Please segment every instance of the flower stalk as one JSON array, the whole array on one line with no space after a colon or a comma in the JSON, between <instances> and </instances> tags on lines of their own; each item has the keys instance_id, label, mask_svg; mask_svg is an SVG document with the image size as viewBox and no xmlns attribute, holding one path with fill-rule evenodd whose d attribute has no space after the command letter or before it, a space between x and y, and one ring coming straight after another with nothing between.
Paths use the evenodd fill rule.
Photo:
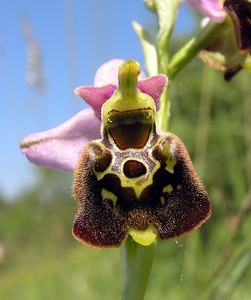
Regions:
<instances>
[{"instance_id":1,"label":"flower stalk","mask_svg":"<svg viewBox=\"0 0 251 300\"><path fill-rule=\"evenodd\" d=\"M154 255L156 246L156 242L151 244L150 246L143 246L137 243L130 237L128 237L121 247L121 257L123 272L123 281L122 300L143 300L146 290L154 258Z\"/></svg>"},{"instance_id":2,"label":"flower stalk","mask_svg":"<svg viewBox=\"0 0 251 300\"><path fill-rule=\"evenodd\" d=\"M210 21L198 34L198 35L189 40L173 57L170 62L168 68L168 76L171 81L173 80L180 70L181 70L197 55L199 51L205 48L216 34L221 30L225 23L216 23L212 21Z\"/></svg>"}]
</instances>

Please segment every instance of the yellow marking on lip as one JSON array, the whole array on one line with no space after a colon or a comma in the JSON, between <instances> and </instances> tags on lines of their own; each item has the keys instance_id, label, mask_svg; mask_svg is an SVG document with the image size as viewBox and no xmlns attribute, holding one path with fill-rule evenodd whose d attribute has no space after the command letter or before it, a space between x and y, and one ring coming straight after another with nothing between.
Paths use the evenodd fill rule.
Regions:
<instances>
[{"instance_id":1,"label":"yellow marking on lip","mask_svg":"<svg viewBox=\"0 0 251 300\"><path fill-rule=\"evenodd\" d=\"M129 229L128 234L132 237L134 241L144 246L148 246L152 244L155 240L157 236L155 228L151 225L146 229L144 230L139 230L132 228Z\"/></svg>"},{"instance_id":2,"label":"yellow marking on lip","mask_svg":"<svg viewBox=\"0 0 251 300\"><path fill-rule=\"evenodd\" d=\"M174 174L174 165L175 167L177 160L176 162L176 158L173 154L173 150L172 152L170 144L166 143L164 143L159 145L160 147L160 154L167 158L165 160L166 165L165 169L170 173Z\"/></svg>"},{"instance_id":3,"label":"yellow marking on lip","mask_svg":"<svg viewBox=\"0 0 251 300\"><path fill-rule=\"evenodd\" d=\"M118 198L115 194L103 188L101 192L102 199L105 200L111 200L113 203L115 207Z\"/></svg>"},{"instance_id":4,"label":"yellow marking on lip","mask_svg":"<svg viewBox=\"0 0 251 300\"><path fill-rule=\"evenodd\" d=\"M171 173L173 174L174 172L174 167L176 163L176 158L171 156L168 156L167 160L166 158L166 170Z\"/></svg>"},{"instance_id":5,"label":"yellow marking on lip","mask_svg":"<svg viewBox=\"0 0 251 300\"><path fill-rule=\"evenodd\" d=\"M165 193L169 193L170 194L173 190L173 186L170 184L169 184L163 188L162 192Z\"/></svg>"}]
</instances>

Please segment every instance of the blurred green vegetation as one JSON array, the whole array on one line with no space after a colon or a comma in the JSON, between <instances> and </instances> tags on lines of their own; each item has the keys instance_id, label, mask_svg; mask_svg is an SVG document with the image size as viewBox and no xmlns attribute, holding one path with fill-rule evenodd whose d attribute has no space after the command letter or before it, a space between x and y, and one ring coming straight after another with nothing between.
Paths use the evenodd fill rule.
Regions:
<instances>
[{"instance_id":1,"label":"blurred green vegetation","mask_svg":"<svg viewBox=\"0 0 251 300\"><path fill-rule=\"evenodd\" d=\"M185 143L197 170L207 189L212 202L212 215L209 221L198 230L178 240L169 240L159 243L147 293L146 300L159 299L243 299L250 299L251 257L250 213L251 205L251 116L251 95L250 74L244 71L238 74L229 82L223 81L223 74L212 70L195 59L177 78L173 84L171 92L171 111L170 130L179 136ZM77 207L71 196L71 175L45 170L39 170L40 181L11 202L0 200L0 299L38 300L67 299L119 299L122 278L119 253L119 249L94 249L75 241L71 234L71 225ZM1 248L4 252L1 257Z\"/></svg>"}]
</instances>

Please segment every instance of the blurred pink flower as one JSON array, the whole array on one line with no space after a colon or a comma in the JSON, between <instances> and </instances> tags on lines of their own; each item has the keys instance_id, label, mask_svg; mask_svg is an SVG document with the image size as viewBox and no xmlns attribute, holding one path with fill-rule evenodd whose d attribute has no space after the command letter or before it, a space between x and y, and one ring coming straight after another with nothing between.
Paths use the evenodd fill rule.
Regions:
<instances>
[{"instance_id":1,"label":"blurred pink flower","mask_svg":"<svg viewBox=\"0 0 251 300\"><path fill-rule=\"evenodd\" d=\"M250 22L251 14L251 5L250 1L246 0L184 0L195 8L198 12L216 22L225 22L218 34L209 42L205 49L201 51L199 55L202 60L212 68L225 72L224 77L226 80L230 80L233 76L243 68L251 70L250 64L251 58L251 34L250 36L251 26Z\"/></svg>"},{"instance_id":2,"label":"blurred pink flower","mask_svg":"<svg viewBox=\"0 0 251 300\"><path fill-rule=\"evenodd\" d=\"M225 12L222 6L221 1L217 0L184 0L189 4L201 14L206 17L208 17L214 21L216 22L220 22L224 21L225 17Z\"/></svg>"},{"instance_id":3,"label":"blurred pink flower","mask_svg":"<svg viewBox=\"0 0 251 300\"><path fill-rule=\"evenodd\" d=\"M53 129L46 131L29 135L22 140L20 144L22 153L25 154L29 161L36 165L53 169L65 171L73 171L75 167L82 149L89 141L101 138L101 110L102 106L114 93L118 86L118 67L124 61L120 59L114 59L102 65L97 71L94 81L94 86L82 86L74 90L76 95L81 97L84 101L90 105L90 108L85 109L80 112L64 123ZM157 110L160 104L159 99L167 81L167 77L163 75L159 75L147 78L142 72L139 76L138 87L142 92L148 94L154 99Z\"/></svg>"}]
</instances>

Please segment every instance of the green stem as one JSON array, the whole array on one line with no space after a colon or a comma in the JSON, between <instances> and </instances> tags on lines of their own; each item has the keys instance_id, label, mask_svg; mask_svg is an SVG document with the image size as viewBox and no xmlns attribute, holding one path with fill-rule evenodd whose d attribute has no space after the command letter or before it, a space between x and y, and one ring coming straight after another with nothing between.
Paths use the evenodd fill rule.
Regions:
<instances>
[{"instance_id":1,"label":"green stem","mask_svg":"<svg viewBox=\"0 0 251 300\"><path fill-rule=\"evenodd\" d=\"M182 69L197 55L199 51L205 48L212 39L219 31L223 27L225 23L219 23L209 22L207 26L203 28L197 36L193 38L174 55L168 66L163 66L163 61L167 64L168 58L164 59L164 54L160 55L160 52L158 57L160 62L162 60L162 65L159 65L159 73L163 73L167 75L169 80L168 86L166 88L160 99L161 103L160 109L157 115L158 125L162 130L166 131L168 130L170 111L170 107L169 90L172 82L178 72ZM161 48L158 44L158 49Z\"/></svg>"},{"instance_id":2,"label":"green stem","mask_svg":"<svg viewBox=\"0 0 251 300\"><path fill-rule=\"evenodd\" d=\"M165 89L165 90L161 96L160 102L161 100L161 105L159 110L157 113L157 122L158 128L159 128L164 131L168 131L169 119L170 114L170 110L169 91L169 87L168 85Z\"/></svg>"},{"instance_id":3,"label":"green stem","mask_svg":"<svg viewBox=\"0 0 251 300\"><path fill-rule=\"evenodd\" d=\"M125 242L122 246L121 251L121 257L123 269L123 281L122 300L143 300L147 286L149 277L153 262L156 242L149 246L143 246L137 243L129 236Z\"/></svg>"},{"instance_id":4,"label":"green stem","mask_svg":"<svg viewBox=\"0 0 251 300\"><path fill-rule=\"evenodd\" d=\"M210 42L223 27L226 23L215 23L211 21L210 21L199 33L198 35L194 37L183 46L173 57L169 64L168 69L168 74L169 80L173 80L174 78L180 70L184 68L184 66L188 64L198 53L198 52L206 47L207 47Z\"/></svg>"}]
</instances>

